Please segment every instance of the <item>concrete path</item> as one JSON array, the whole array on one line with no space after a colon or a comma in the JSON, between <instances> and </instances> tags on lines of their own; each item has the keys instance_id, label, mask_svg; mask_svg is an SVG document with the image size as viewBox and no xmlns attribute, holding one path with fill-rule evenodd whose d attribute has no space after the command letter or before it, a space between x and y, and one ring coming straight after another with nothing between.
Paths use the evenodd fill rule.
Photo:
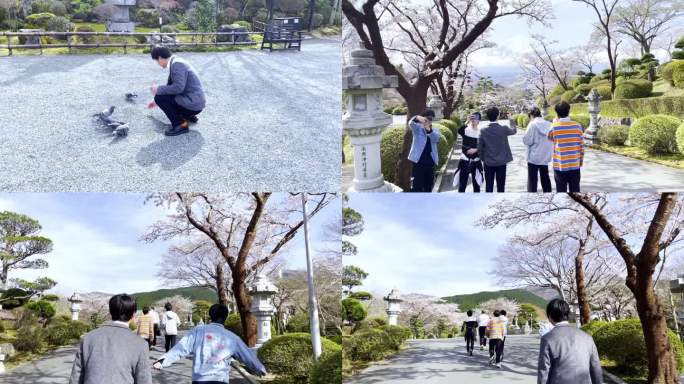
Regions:
<instances>
[{"instance_id":1,"label":"concrete path","mask_svg":"<svg viewBox=\"0 0 684 384\"><path fill-rule=\"evenodd\" d=\"M253 191L336 191L340 189L341 145L341 43L334 40L306 40L301 52L285 51L273 52L254 50L214 53L180 53L197 68L207 94L207 107L199 116L200 122L191 128L191 133L175 137L166 137L162 134L168 121L159 109L148 110L146 106L151 97L149 90L150 84L165 84L168 73L157 66L148 55L99 55L23 56L0 58L0 160L0 190L9 191ZM131 129L128 137L115 141L91 116L111 105L118 107L113 118L129 122ZM141 97L134 103L125 102L124 94L128 92L137 92Z\"/></svg>"},{"instance_id":2,"label":"concrete path","mask_svg":"<svg viewBox=\"0 0 684 384\"><path fill-rule=\"evenodd\" d=\"M597 150L587 149L582 170L581 189L585 192L632 192L679 191L684 190L684 170L678 169ZM520 131L517 135L510 137L509 141L514 158L513 162L508 164L507 171L506 192L527 192L527 147L521 142L525 131ZM446 173L439 188L440 192L453 191L453 178L460 154L460 150L455 150L449 162ZM553 172L550 168L550 177L555 192L555 183L553 179ZM466 191L471 192L473 188L469 185ZM541 185L537 187L541 192Z\"/></svg>"},{"instance_id":3,"label":"concrete path","mask_svg":"<svg viewBox=\"0 0 684 384\"><path fill-rule=\"evenodd\" d=\"M76 352L76 347L65 347L48 354L39 359L15 368L0 377L0 381L4 384L68 384L73 362ZM153 384L190 384L192 379L191 374L192 361L188 359L184 359L161 372L152 371ZM231 371L230 384L249 384L238 372ZM150 354L151 362L163 355L163 347L155 347Z\"/></svg>"},{"instance_id":4,"label":"concrete path","mask_svg":"<svg viewBox=\"0 0 684 384\"><path fill-rule=\"evenodd\" d=\"M463 338L408 341L409 347L405 350L385 361L372 366L344 382L351 384L373 384L378 383L397 384L420 383L438 384L469 383L485 384L512 383L531 384L536 383L536 371L539 342L539 336L521 336L513 335L508 337L505 348L504 360L500 369L488 365L488 350L482 351L477 348L472 357L467 355Z\"/></svg>"}]
</instances>

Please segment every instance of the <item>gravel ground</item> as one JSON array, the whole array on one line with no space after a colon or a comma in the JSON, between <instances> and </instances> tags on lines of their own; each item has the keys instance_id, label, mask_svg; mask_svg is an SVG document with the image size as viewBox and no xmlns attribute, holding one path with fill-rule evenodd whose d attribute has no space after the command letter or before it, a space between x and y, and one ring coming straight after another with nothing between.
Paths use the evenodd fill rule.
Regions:
<instances>
[{"instance_id":1,"label":"gravel ground","mask_svg":"<svg viewBox=\"0 0 684 384\"><path fill-rule=\"evenodd\" d=\"M110 55L19 57L0 58L0 191L202 191L213 192L236 191L336 191L340 189L341 73L341 50L339 41L323 40L306 40L301 52L242 51L218 53L182 53L198 70L207 93L208 104L189 134L173 137L162 136L168 120L159 109L147 110L150 85L165 83L167 75L146 55ZM114 140L91 116L110 105L118 106L113 117L130 123L129 137ZM141 97L134 103L125 102L124 94L128 92L137 92Z\"/></svg>"}]
</instances>

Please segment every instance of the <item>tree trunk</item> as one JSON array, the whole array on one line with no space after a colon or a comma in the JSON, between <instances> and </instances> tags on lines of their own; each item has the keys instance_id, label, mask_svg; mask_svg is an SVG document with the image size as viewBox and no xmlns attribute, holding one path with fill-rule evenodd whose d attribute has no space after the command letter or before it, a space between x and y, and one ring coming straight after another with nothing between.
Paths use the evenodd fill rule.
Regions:
<instances>
[{"instance_id":1,"label":"tree trunk","mask_svg":"<svg viewBox=\"0 0 684 384\"><path fill-rule=\"evenodd\" d=\"M403 96L406 101L408 110L407 115L407 122L411 117L422 113L426 109L427 91L431 82L426 78L421 77L412 85L407 89L398 88L399 93ZM412 167L412 163L408 160L408 156L412 142L412 133L407 124L401 150L401 155L396 167L396 176L395 183L405 191L410 191L410 182Z\"/></svg>"},{"instance_id":2,"label":"tree trunk","mask_svg":"<svg viewBox=\"0 0 684 384\"><path fill-rule=\"evenodd\" d=\"M638 284L632 291L635 297L639 316L643 330L648 360L648 383L661 384L679 384L679 377L673 351L667 333L668 328L667 323L658 299L651 285L651 281L650 276L646 278L640 278Z\"/></svg>"},{"instance_id":3,"label":"tree trunk","mask_svg":"<svg viewBox=\"0 0 684 384\"><path fill-rule=\"evenodd\" d=\"M225 274L222 263L218 262L216 266L216 286L219 304L222 304L228 306L229 302L228 296L225 284Z\"/></svg>"},{"instance_id":4,"label":"tree trunk","mask_svg":"<svg viewBox=\"0 0 684 384\"><path fill-rule=\"evenodd\" d=\"M232 274L233 281L232 284L237 311L240 315L243 332L243 340L249 347L254 347L256 343L256 318L252 315L250 310L251 304L251 298L248 294L245 284L244 277L246 273L243 268L235 268Z\"/></svg>"},{"instance_id":5,"label":"tree trunk","mask_svg":"<svg viewBox=\"0 0 684 384\"><path fill-rule=\"evenodd\" d=\"M587 324L591 318L591 312L585 284L585 277L583 259L584 261L584 245L583 242L580 246L580 250L575 258L575 270L576 274L577 296L578 306L580 310L580 321L582 325Z\"/></svg>"}]
</instances>

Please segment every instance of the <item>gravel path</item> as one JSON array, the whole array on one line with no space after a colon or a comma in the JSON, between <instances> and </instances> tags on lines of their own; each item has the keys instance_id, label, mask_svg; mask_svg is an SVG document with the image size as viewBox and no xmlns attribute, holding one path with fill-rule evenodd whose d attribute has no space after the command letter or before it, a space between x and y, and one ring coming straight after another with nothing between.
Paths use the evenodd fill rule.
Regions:
<instances>
[{"instance_id":1,"label":"gravel path","mask_svg":"<svg viewBox=\"0 0 684 384\"><path fill-rule=\"evenodd\" d=\"M341 77L341 51L339 42L328 40L306 40L301 52L272 52L253 50L218 53L180 53L197 68L207 92L208 106L199 116L200 121L189 134L166 138L162 133L168 122L160 109L148 110L149 85L165 83L167 74L146 55L23 56L0 59L0 157L4 163L0 170L0 190L9 191L252 191L338 191L340 186ZM115 141L93 121L92 115L110 105L118 106L113 117L130 123L131 130L128 137ZM123 94L136 91L141 97L136 103L125 102Z\"/></svg>"}]
</instances>

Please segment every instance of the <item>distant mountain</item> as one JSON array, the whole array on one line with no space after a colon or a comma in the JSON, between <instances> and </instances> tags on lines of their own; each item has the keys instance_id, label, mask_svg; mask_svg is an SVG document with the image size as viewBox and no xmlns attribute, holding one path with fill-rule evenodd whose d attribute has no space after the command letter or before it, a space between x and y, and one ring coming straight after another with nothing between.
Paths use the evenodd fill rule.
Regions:
<instances>
[{"instance_id":1,"label":"distant mountain","mask_svg":"<svg viewBox=\"0 0 684 384\"><path fill-rule=\"evenodd\" d=\"M177 295L186 297L193 301L200 300L204 300L212 303L217 302L217 296L215 292L208 288L188 287L182 288L162 289L154 291L135 293L130 295L136 298L137 306L140 308L150 305L162 299Z\"/></svg>"},{"instance_id":2,"label":"distant mountain","mask_svg":"<svg viewBox=\"0 0 684 384\"><path fill-rule=\"evenodd\" d=\"M510 299L515 300L519 303L529 303L541 308L545 308L547 303L546 299L536 294L524 289L512 289L508 290L489 291L470 294L456 295L444 297L442 299L449 303L456 303L462 311L468 309L477 307L479 304L488 300L503 297Z\"/></svg>"}]
</instances>

